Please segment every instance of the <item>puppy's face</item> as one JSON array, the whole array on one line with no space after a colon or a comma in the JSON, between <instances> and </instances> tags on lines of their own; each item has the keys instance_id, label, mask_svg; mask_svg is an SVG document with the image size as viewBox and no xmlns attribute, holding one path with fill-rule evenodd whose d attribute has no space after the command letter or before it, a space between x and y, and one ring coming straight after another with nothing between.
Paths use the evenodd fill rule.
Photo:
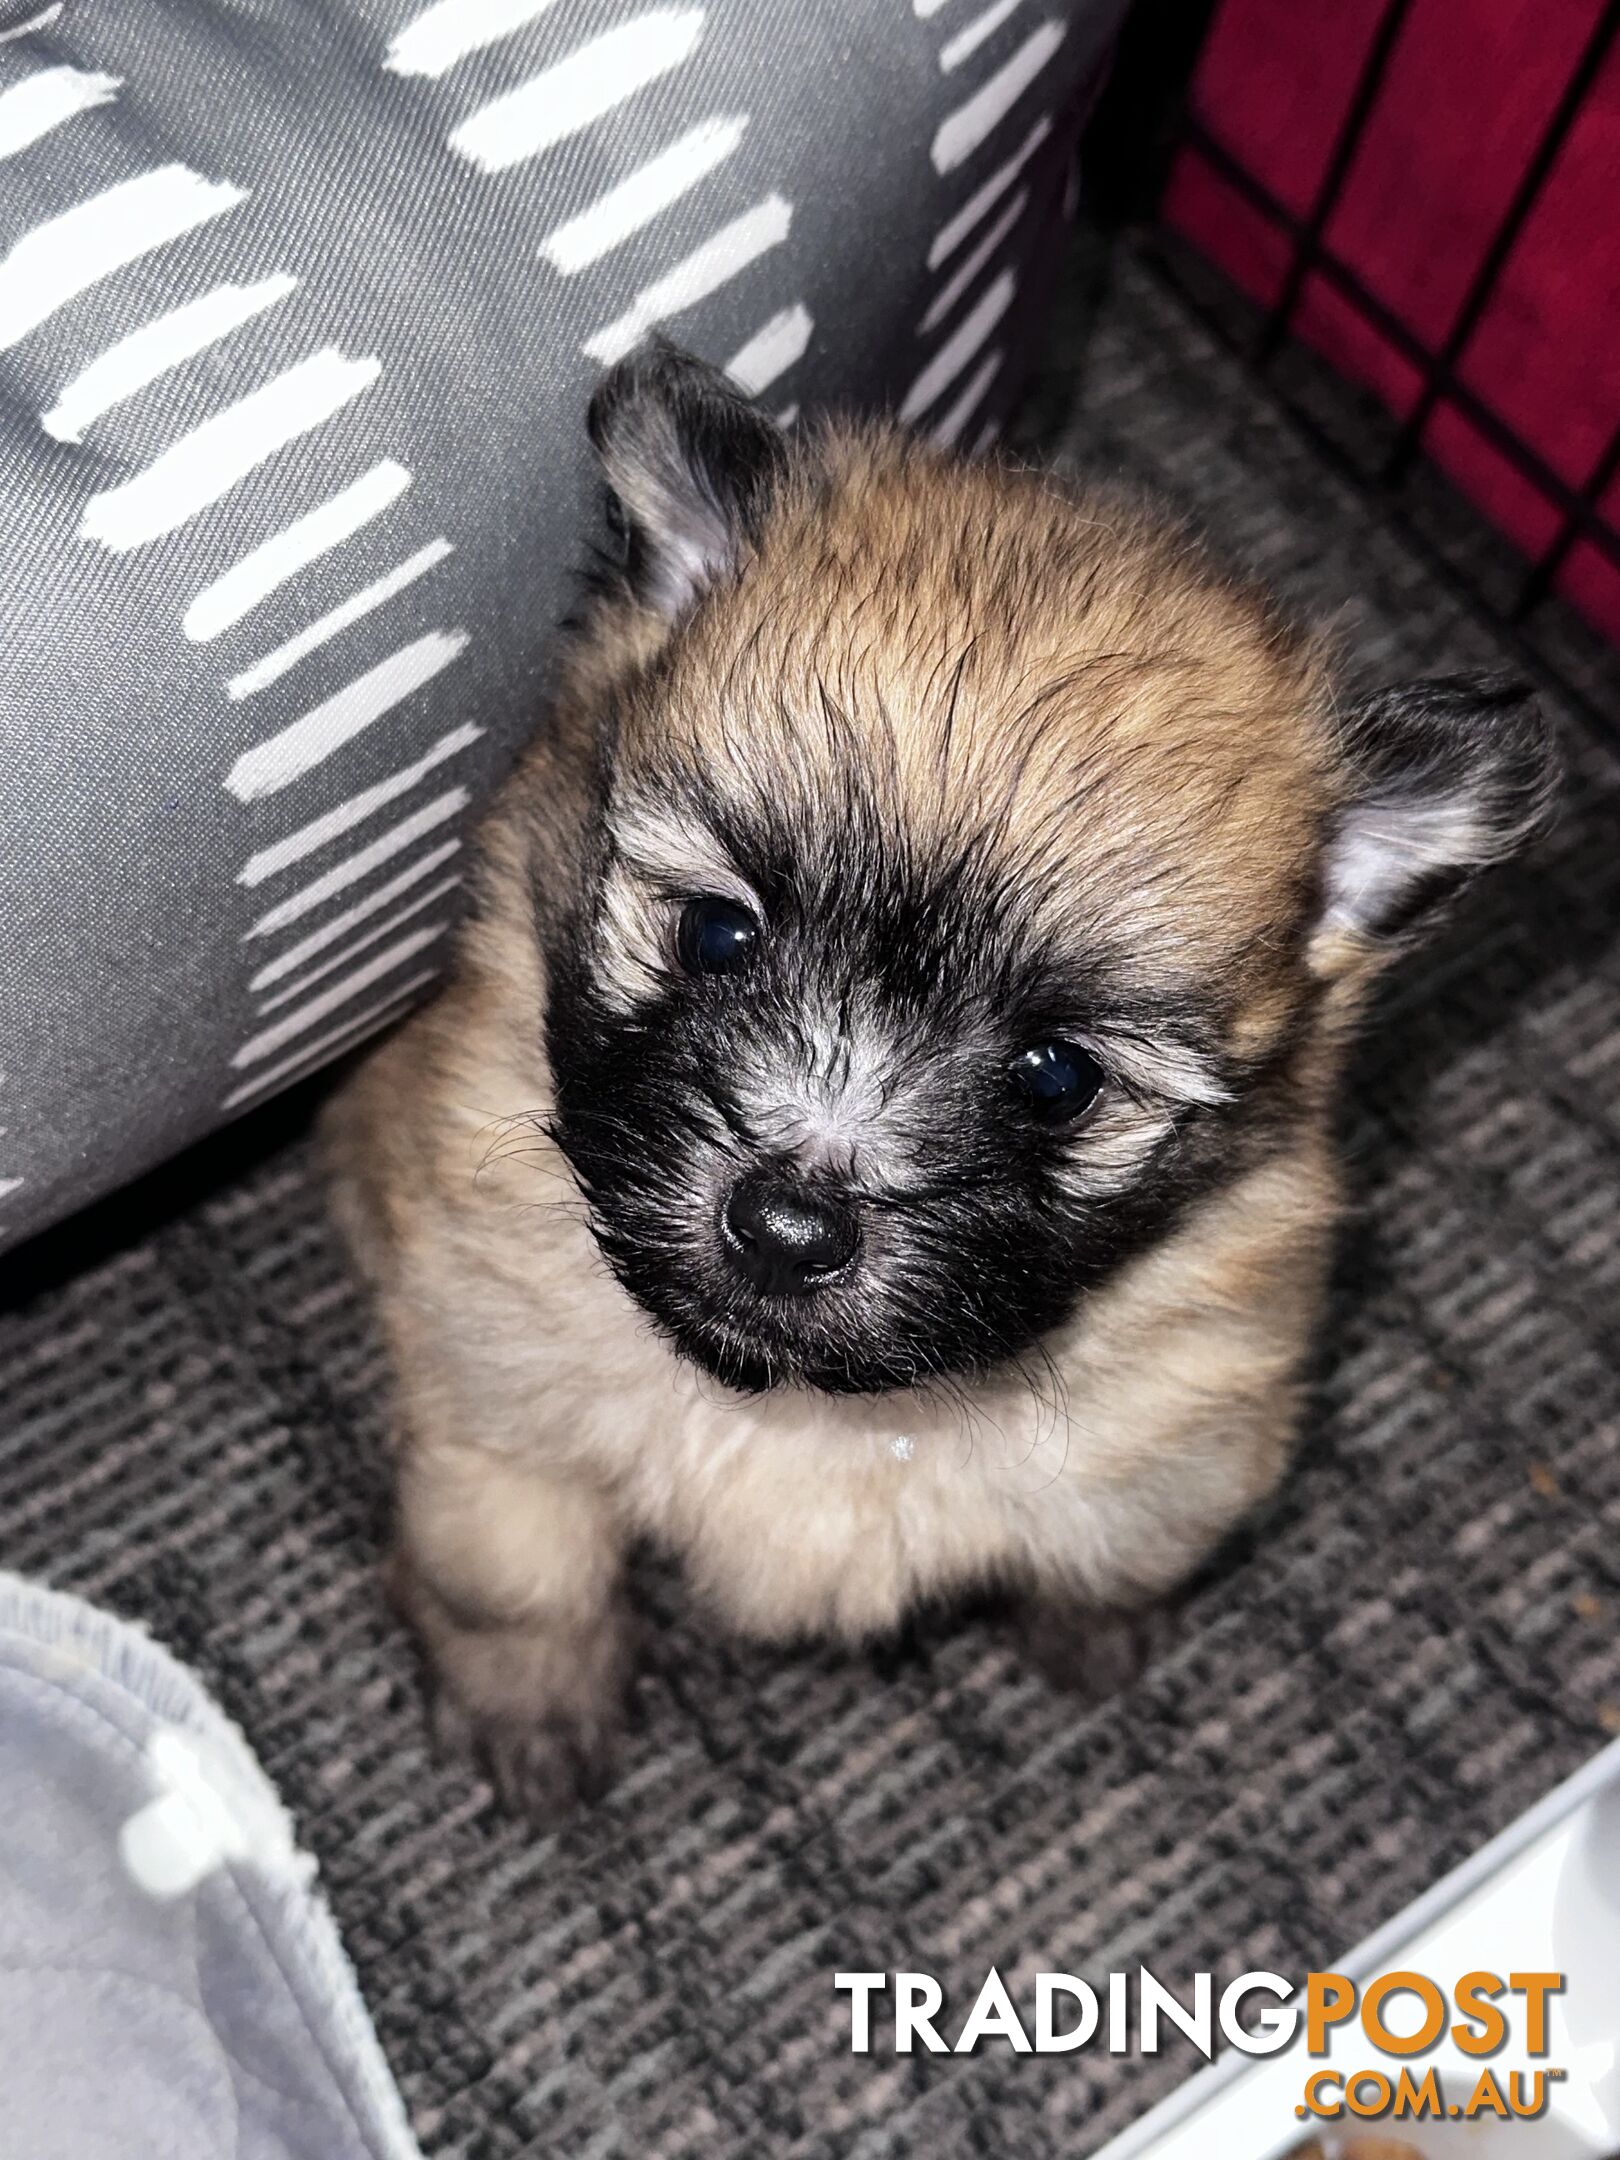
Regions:
<instances>
[{"instance_id":1,"label":"puppy's face","mask_svg":"<svg viewBox=\"0 0 1620 2160\"><path fill-rule=\"evenodd\" d=\"M729 1385L863 1391L911 1385L1024 1357L1125 1260L1159 1242L1202 1198L1323 1115L1338 1040L1392 932L1529 828L1546 779L1540 730L1522 697L1496 684L1433 684L1335 719L1317 654L1252 592L1224 580L1186 538L1115 498L1064 496L1036 477L949 464L888 434L831 435L795 451L707 370L661 347L614 372L593 408L593 427L628 528L626 587L599 608L577 664L564 733L595 761L595 791L574 891L542 898L558 1133L614 1271L683 1352Z\"/></svg>"}]
</instances>

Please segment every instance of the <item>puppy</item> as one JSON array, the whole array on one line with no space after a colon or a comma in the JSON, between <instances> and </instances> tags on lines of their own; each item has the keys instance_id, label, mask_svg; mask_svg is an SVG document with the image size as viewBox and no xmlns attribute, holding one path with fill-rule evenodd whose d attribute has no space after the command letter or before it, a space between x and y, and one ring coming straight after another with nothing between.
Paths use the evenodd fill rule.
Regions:
<instances>
[{"instance_id":1,"label":"puppy","mask_svg":"<svg viewBox=\"0 0 1620 2160\"><path fill-rule=\"evenodd\" d=\"M378 1284L400 1391L398 1529L391 1578L437 1673L440 1724L476 1747L510 1801L542 1818L601 1785L633 1661L622 1556L643 1535L676 1552L720 1618L757 1636L870 1638L924 1598L994 1584L1030 1600L1046 1661L1093 1692L1128 1673L1148 1615L1275 1486L1288 1460L1339 1199L1331 1105L1349 1037L1378 972L1444 898L1532 833L1550 792L1547 740L1528 694L1500 680L1436 680L1337 707L1321 649L1172 525L1112 492L951 460L884 427L832 427L791 444L714 371L660 343L610 373L589 416L625 545L575 630L552 713L487 824L478 897L451 986L364 1065L330 1113L341 1209Z\"/></svg>"}]
</instances>

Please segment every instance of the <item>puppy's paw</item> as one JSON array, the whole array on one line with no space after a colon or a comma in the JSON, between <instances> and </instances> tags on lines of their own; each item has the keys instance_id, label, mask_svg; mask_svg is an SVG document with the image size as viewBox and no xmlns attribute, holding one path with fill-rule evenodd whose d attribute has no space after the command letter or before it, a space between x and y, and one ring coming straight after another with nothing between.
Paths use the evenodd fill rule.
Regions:
<instances>
[{"instance_id":1,"label":"puppy's paw","mask_svg":"<svg viewBox=\"0 0 1620 2160\"><path fill-rule=\"evenodd\" d=\"M435 1751L441 1761L469 1758L493 1787L503 1809L540 1829L553 1827L582 1807L600 1800L610 1786L621 1720L603 1716L595 1705L582 1713L580 1705L517 1713L470 1705L441 1681L436 1685L431 1712Z\"/></svg>"},{"instance_id":2,"label":"puppy's paw","mask_svg":"<svg viewBox=\"0 0 1620 2160\"><path fill-rule=\"evenodd\" d=\"M1167 1649L1177 1632L1177 1616L1172 1606L1161 1604L1132 1608L1092 1605L1078 1600L1040 1599L1025 1609L1020 1633L1022 1649L1051 1686L1093 1707L1129 1689L1148 1664Z\"/></svg>"},{"instance_id":3,"label":"puppy's paw","mask_svg":"<svg viewBox=\"0 0 1620 2160\"><path fill-rule=\"evenodd\" d=\"M552 1827L581 1805L600 1799L611 1782L614 1760L624 1731L635 1660L632 1621L621 1602L609 1603L588 1620L473 1623L466 1615L453 1615L431 1589L394 1568L390 1586L420 1633L432 1667L432 1734L440 1760L470 1757L493 1784L502 1806L539 1827Z\"/></svg>"}]
</instances>

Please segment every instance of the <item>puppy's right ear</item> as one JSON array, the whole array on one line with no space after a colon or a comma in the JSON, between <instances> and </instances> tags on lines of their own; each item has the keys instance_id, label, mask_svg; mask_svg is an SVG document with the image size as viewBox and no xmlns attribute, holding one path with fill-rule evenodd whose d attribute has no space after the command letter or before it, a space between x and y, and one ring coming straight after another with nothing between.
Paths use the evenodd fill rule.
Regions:
<instances>
[{"instance_id":1,"label":"puppy's right ear","mask_svg":"<svg viewBox=\"0 0 1620 2160\"><path fill-rule=\"evenodd\" d=\"M755 541L771 495L786 468L786 443L780 431L718 370L657 337L614 366L599 384L589 407L588 428L623 516L628 542L627 570L633 590L643 604L671 618L683 614L710 585L734 573Z\"/></svg>"},{"instance_id":2,"label":"puppy's right ear","mask_svg":"<svg viewBox=\"0 0 1620 2160\"><path fill-rule=\"evenodd\" d=\"M1343 734L1347 788L1325 848L1323 912L1312 948L1312 964L1323 977L1378 963L1481 870L1510 857L1529 841L1549 818L1556 773L1552 741L1536 703L1527 687L1504 677L1459 675L1388 688L1346 715Z\"/></svg>"}]
</instances>

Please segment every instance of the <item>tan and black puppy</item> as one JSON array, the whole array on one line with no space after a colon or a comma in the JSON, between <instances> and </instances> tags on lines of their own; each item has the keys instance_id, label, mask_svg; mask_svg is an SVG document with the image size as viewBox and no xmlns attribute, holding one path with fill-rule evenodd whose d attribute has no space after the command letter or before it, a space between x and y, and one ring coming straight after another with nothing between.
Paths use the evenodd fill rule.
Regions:
<instances>
[{"instance_id":1,"label":"tan and black puppy","mask_svg":"<svg viewBox=\"0 0 1620 2160\"><path fill-rule=\"evenodd\" d=\"M487 827L481 891L451 987L361 1069L332 1118L344 1211L379 1282L399 1379L400 1501L394 1580L436 1666L445 1724L468 1735L514 1802L544 1813L600 1781L632 1663L621 1556L643 1534L674 1550L725 1622L770 1637L887 1630L915 1600L991 1583L1029 1594L1047 1653L1090 1687L1121 1668L1141 1620L1276 1483L1287 1461L1338 1201L1330 1106L1348 1038L1378 969L1432 906L1527 838L1548 796L1547 743L1527 695L1496 680L1432 681L1339 709L1319 649L1174 527L1112 493L949 460L886 429L833 429L790 444L713 372L661 345L616 368L595 399L591 428L622 515L628 560L589 605L551 718Z\"/></svg>"}]
</instances>

